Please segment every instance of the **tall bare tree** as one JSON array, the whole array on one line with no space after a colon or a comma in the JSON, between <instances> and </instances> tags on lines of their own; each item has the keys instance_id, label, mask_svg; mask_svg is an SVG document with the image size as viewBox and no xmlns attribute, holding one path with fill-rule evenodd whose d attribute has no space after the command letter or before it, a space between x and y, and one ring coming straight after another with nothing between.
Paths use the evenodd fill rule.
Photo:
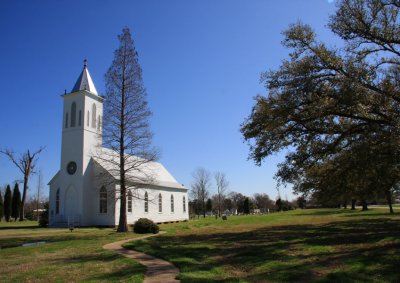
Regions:
<instances>
[{"instance_id":1,"label":"tall bare tree","mask_svg":"<svg viewBox=\"0 0 400 283\"><path fill-rule=\"evenodd\" d=\"M24 153L17 157L12 150L8 149L4 150L0 150L0 152L6 155L19 170L20 170L24 177L23 182L23 194L21 204L19 217L19 221L23 221L24 217L24 206L27 195L28 185L30 175L35 173L35 169L36 163L38 159L39 154L46 148L42 146L37 150L32 153L29 149Z\"/></svg>"},{"instance_id":2,"label":"tall bare tree","mask_svg":"<svg viewBox=\"0 0 400 283\"><path fill-rule=\"evenodd\" d=\"M225 173L220 172L216 172L214 175L215 183L216 181L217 191L217 200L218 212L218 216L221 217L221 213L222 213L224 199L229 185L229 183L226 177Z\"/></svg>"},{"instance_id":3,"label":"tall bare tree","mask_svg":"<svg viewBox=\"0 0 400 283\"><path fill-rule=\"evenodd\" d=\"M206 209L206 202L210 195L209 191L211 184L211 174L206 169L202 168L198 168L193 174L194 181L191 187L191 196L193 200L197 200L197 203L200 205L203 216L205 219Z\"/></svg>"},{"instance_id":4,"label":"tall bare tree","mask_svg":"<svg viewBox=\"0 0 400 283\"><path fill-rule=\"evenodd\" d=\"M97 156L104 163L108 163L110 168L114 168L119 172L113 172L118 174L117 182L118 188L117 194L120 200L120 214L117 232L124 232L128 231L126 210L127 206L126 202L127 192L137 189L138 184L146 181L142 179L151 179L146 168L150 162L156 160L158 155L156 150L151 146L152 134L150 130L149 119L151 115L146 98L147 94L143 84L142 75L142 70L139 64L137 52L129 30L126 26L118 37L120 45L114 52L114 59L105 76L106 84L106 99L104 104L103 135L103 146L112 150L116 153L113 157L105 154Z\"/></svg>"}]
</instances>

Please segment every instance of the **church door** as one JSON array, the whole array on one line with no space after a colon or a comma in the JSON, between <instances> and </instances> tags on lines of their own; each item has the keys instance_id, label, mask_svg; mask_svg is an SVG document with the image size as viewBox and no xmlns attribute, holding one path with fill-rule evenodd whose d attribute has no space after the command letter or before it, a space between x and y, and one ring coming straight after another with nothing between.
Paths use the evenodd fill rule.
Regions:
<instances>
[{"instance_id":1,"label":"church door","mask_svg":"<svg viewBox=\"0 0 400 283\"><path fill-rule=\"evenodd\" d=\"M78 196L76 190L73 186L71 186L67 189L65 197L65 213L66 221L73 224L75 222L79 222L78 200Z\"/></svg>"}]
</instances>

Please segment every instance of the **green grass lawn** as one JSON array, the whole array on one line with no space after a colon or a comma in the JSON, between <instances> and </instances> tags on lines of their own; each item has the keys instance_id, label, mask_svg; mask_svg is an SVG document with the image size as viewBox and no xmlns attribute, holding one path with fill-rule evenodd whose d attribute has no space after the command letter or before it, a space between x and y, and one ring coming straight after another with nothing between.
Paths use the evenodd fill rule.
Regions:
<instances>
[{"instance_id":1,"label":"green grass lawn","mask_svg":"<svg viewBox=\"0 0 400 283\"><path fill-rule=\"evenodd\" d=\"M161 229L168 230L167 234L157 237L126 244L126 248L134 248L170 261L180 268L182 282L400 282L400 214L388 215L388 209L375 208L366 212L334 209L302 210L259 216L232 216L226 221L210 217L185 223L161 225Z\"/></svg>"},{"instance_id":2,"label":"green grass lawn","mask_svg":"<svg viewBox=\"0 0 400 283\"><path fill-rule=\"evenodd\" d=\"M184 282L400 282L400 270L398 266L400 259L400 214L389 215L386 208L382 209L376 207L367 212L333 209L302 210L259 216L231 216L225 221L213 217L187 222L161 225L161 229L169 233L156 237L127 244L126 247L138 249L173 262L181 270L180 279ZM76 229L72 233L67 229L39 228L36 222L0 222L0 246L11 246L29 242L48 241L47 244L28 247L17 247L0 249L0 282L107 282L111 281L126 282L141 282L144 276L145 268L132 260L123 257L113 252L101 249L104 244L127 238L133 238L137 235L130 233L119 234L110 228L86 228Z\"/></svg>"},{"instance_id":3,"label":"green grass lawn","mask_svg":"<svg viewBox=\"0 0 400 283\"><path fill-rule=\"evenodd\" d=\"M116 233L114 229L108 228L101 229L95 228L87 228L75 229L72 233L67 229L39 228L36 222L14 222L8 223L0 222L0 246L10 246L39 241L50 241L46 244L28 247L17 247L0 249L0 282L101 282L117 281L122 282L143 282L145 268L137 263L113 252L101 249L104 244L128 238L135 238L135 233Z\"/></svg>"}]
</instances>

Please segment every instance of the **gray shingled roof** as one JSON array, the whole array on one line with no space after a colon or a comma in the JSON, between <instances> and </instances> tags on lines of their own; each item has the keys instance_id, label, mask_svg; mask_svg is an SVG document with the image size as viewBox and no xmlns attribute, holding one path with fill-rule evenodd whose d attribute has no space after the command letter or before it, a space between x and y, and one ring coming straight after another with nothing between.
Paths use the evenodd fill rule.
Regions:
<instances>
[{"instance_id":1,"label":"gray shingled roof","mask_svg":"<svg viewBox=\"0 0 400 283\"><path fill-rule=\"evenodd\" d=\"M86 63L86 61L85 61L83 70L82 71L71 92L76 92L81 90L85 90L97 95L98 95L97 91L89 73Z\"/></svg>"}]
</instances>

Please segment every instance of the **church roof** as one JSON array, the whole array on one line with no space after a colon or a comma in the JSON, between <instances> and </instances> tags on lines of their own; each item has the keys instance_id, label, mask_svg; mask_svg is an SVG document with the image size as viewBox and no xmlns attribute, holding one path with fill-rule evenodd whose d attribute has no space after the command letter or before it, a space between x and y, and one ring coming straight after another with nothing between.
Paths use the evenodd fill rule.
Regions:
<instances>
[{"instance_id":1,"label":"church roof","mask_svg":"<svg viewBox=\"0 0 400 283\"><path fill-rule=\"evenodd\" d=\"M187 190L182 184L178 183L174 177L170 174L164 166L160 163L152 161L147 161L138 157L130 155L127 155L126 162L126 167L130 166L134 169L127 173L126 177L127 181L131 183L162 187ZM118 165L119 157L116 151L106 148L101 148L101 154L98 153L92 158L115 179L119 180L119 169Z\"/></svg>"},{"instance_id":2,"label":"church roof","mask_svg":"<svg viewBox=\"0 0 400 283\"><path fill-rule=\"evenodd\" d=\"M97 91L89 73L87 66L87 60L84 60L84 67L73 88L71 92L71 93L76 92L81 90L85 90L97 95L98 95Z\"/></svg>"}]
</instances>

